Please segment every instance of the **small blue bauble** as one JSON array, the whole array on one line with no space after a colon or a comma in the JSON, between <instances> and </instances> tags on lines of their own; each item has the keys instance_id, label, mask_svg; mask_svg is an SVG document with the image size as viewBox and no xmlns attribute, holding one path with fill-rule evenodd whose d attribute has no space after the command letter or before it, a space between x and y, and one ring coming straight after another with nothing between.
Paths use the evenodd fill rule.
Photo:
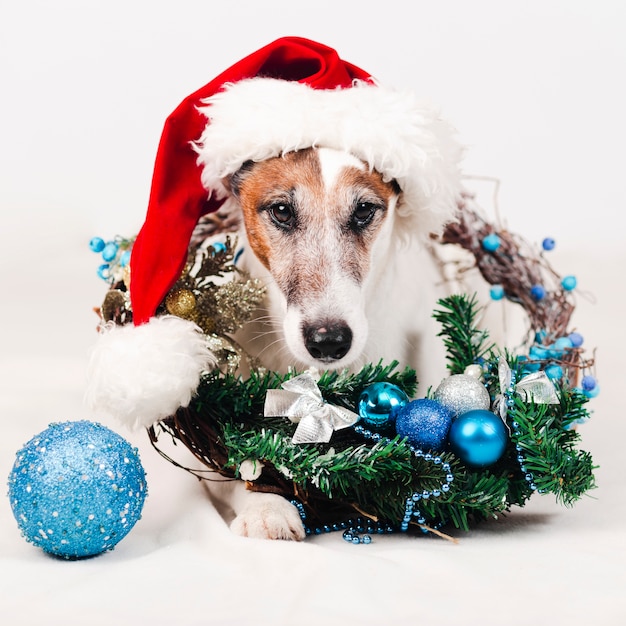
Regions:
<instances>
[{"instance_id":1,"label":"small blue bauble","mask_svg":"<svg viewBox=\"0 0 626 626\"><path fill-rule=\"evenodd\" d=\"M597 381L595 377L591 375L585 375L582 379L581 384L583 391L590 391L594 389L597 385Z\"/></svg>"},{"instance_id":2,"label":"small blue bauble","mask_svg":"<svg viewBox=\"0 0 626 626\"><path fill-rule=\"evenodd\" d=\"M546 289L541 285L537 284L532 286L530 292L532 297L537 301L542 300L546 295Z\"/></svg>"},{"instance_id":3,"label":"small blue bauble","mask_svg":"<svg viewBox=\"0 0 626 626\"><path fill-rule=\"evenodd\" d=\"M119 248L118 244L114 242L108 242L104 247L101 255L104 261L110 262L116 258Z\"/></svg>"},{"instance_id":4,"label":"small blue bauble","mask_svg":"<svg viewBox=\"0 0 626 626\"><path fill-rule=\"evenodd\" d=\"M504 297L505 293L503 287L500 285L493 285L490 289L490 296L494 301L498 301L502 299Z\"/></svg>"},{"instance_id":5,"label":"small blue bauble","mask_svg":"<svg viewBox=\"0 0 626 626\"><path fill-rule=\"evenodd\" d=\"M573 332L568 335L573 347L576 348L580 347L584 343L584 339L582 335L576 332Z\"/></svg>"},{"instance_id":6,"label":"small blue bauble","mask_svg":"<svg viewBox=\"0 0 626 626\"><path fill-rule=\"evenodd\" d=\"M94 252L99 253L104 249L105 245L105 243L103 239L99 237L94 237L90 240L89 245L90 249Z\"/></svg>"},{"instance_id":7,"label":"small blue bauble","mask_svg":"<svg viewBox=\"0 0 626 626\"><path fill-rule=\"evenodd\" d=\"M571 291L575 289L577 285L577 280L575 276L570 275L564 277L561 282L563 289L567 291Z\"/></svg>"},{"instance_id":8,"label":"small blue bauble","mask_svg":"<svg viewBox=\"0 0 626 626\"><path fill-rule=\"evenodd\" d=\"M554 249L556 244L555 240L553 238L547 237L542 242L542 246L545 251L550 251Z\"/></svg>"},{"instance_id":9,"label":"small blue bauble","mask_svg":"<svg viewBox=\"0 0 626 626\"><path fill-rule=\"evenodd\" d=\"M395 412L407 404L409 399L405 392L397 386L386 382L378 382L367 387L361 394L358 405L358 410L361 420L367 427L375 429L380 428L392 423L395 417Z\"/></svg>"},{"instance_id":10,"label":"small blue bauble","mask_svg":"<svg viewBox=\"0 0 626 626\"><path fill-rule=\"evenodd\" d=\"M559 380L563 378L564 374L563 368L559 365L554 363L547 366L544 370L546 375L552 380Z\"/></svg>"},{"instance_id":11,"label":"small blue bauble","mask_svg":"<svg viewBox=\"0 0 626 626\"><path fill-rule=\"evenodd\" d=\"M221 253L226 251L226 246L224 243L217 241L219 242L214 242L212 245L212 254L214 257L217 253Z\"/></svg>"},{"instance_id":12,"label":"small blue bauble","mask_svg":"<svg viewBox=\"0 0 626 626\"><path fill-rule=\"evenodd\" d=\"M110 265L109 263L105 263L103 264L102 264L98 267L97 272L98 276L103 280L109 280L111 277L111 270Z\"/></svg>"},{"instance_id":13,"label":"small blue bauble","mask_svg":"<svg viewBox=\"0 0 626 626\"><path fill-rule=\"evenodd\" d=\"M451 411L435 400L425 399L418 399L410 402L396 412L396 433L402 437L406 437L409 443L423 450L442 450L449 430L453 415Z\"/></svg>"},{"instance_id":14,"label":"small blue bauble","mask_svg":"<svg viewBox=\"0 0 626 626\"><path fill-rule=\"evenodd\" d=\"M559 337L550 347L550 352L552 357L558 358L562 356L564 352L573 348L573 343L569 337Z\"/></svg>"},{"instance_id":15,"label":"small blue bauble","mask_svg":"<svg viewBox=\"0 0 626 626\"><path fill-rule=\"evenodd\" d=\"M124 268L125 267L127 266L130 261L131 255L131 254L130 250L125 250L120 257L120 266Z\"/></svg>"},{"instance_id":16,"label":"small blue bauble","mask_svg":"<svg viewBox=\"0 0 626 626\"><path fill-rule=\"evenodd\" d=\"M549 350L544 347L536 345L532 345L529 351L529 355L531 359L536 360L543 360L549 357Z\"/></svg>"},{"instance_id":17,"label":"small blue bauble","mask_svg":"<svg viewBox=\"0 0 626 626\"><path fill-rule=\"evenodd\" d=\"M501 241L499 237L496 233L492 233L484 237L482 241L482 247L486 250L492 252L496 251L500 247Z\"/></svg>"},{"instance_id":18,"label":"small blue bauble","mask_svg":"<svg viewBox=\"0 0 626 626\"><path fill-rule=\"evenodd\" d=\"M16 459L9 477L9 498L13 513L24 538L48 553L68 559L94 556L111 549L126 536L140 518L147 491L145 473L136 450L123 438L100 424L88 421L53 423L45 430L31 439L16 455Z\"/></svg>"},{"instance_id":19,"label":"small blue bauble","mask_svg":"<svg viewBox=\"0 0 626 626\"><path fill-rule=\"evenodd\" d=\"M598 396L600 392L600 385L596 383L596 384L592 389L588 390L583 390L584 395L588 398L592 399Z\"/></svg>"},{"instance_id":20,"label":"small blue bauble","mask_svg":"<svg viewBox=\"0 0 626 626\"><path fill-rule=\"evenodd\" d=\"M493 464L501 457L505 450L507 443L507 434L505 426L500 417L487 410L472 410L456 418L451 424L448 439L452 450L456 456L465 463L472 466L481 467Z\"/></svg>"}]
</instances>

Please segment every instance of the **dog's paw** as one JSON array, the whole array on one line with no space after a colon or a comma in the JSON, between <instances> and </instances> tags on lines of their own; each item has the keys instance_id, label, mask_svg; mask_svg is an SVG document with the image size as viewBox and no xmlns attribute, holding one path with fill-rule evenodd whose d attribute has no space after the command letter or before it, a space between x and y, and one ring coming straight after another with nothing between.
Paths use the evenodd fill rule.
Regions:
<instances>
[{"instance_id":1,"label":"dog's paw","mask_svg":"<svg viewBox=\"0 0 626 626\"><path fill-rule=\"evenodd\" d=\"M271 539L294 540L299 541L305 539L305 530L300 516L296 507L279 495L273 494L257 494L251 494L255 496L235 518L230 527L234 533L244 537Z\"/></svg>"}]
</instances>

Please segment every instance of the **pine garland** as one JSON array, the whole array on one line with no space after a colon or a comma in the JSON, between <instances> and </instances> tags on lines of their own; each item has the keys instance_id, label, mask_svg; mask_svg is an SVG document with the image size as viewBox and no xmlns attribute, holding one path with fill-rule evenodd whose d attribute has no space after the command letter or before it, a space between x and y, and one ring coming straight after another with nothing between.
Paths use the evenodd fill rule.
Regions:
<instances>
[{"instance_id":1,"label":"pine garland","mask_svg":"<svg viewBox=\"0 0 626 626\"><path fill-rule=\"evenodd\" d=\"M288 419L263 417L263 405L266 392L293 376L260 371L245 379L216 371L204 376L193 404L150 430L155 447L162 431L183 442L208 467L228 477L239 478L242 462L251 460L264 466L260 478L247 484L251 490L270 491L301 501L310 519L317 524L340 521L358 513L398 528L405 513L406 500L414 494L433 491L446 480L446 465L455 477L448 491L421 500L419 505L426 527L452 526L465 531L478 521L509 511L512 506L523 506L535 491L555 494L557 501L569 506L594 486L593 463L589 453L575 449L580 435L569 427L582 417L589 417L585 407L587 397L564 386L559 389L560 405L536 405L515 395L506 420L512 432L504 456L492 466L479 469L467 467L448 450L417 456L407 441L391 433L381 433L375 442L350 429L336 432L329 444L293 444L291 440L295 427ZM470 363L482 362L492 400L499 394L497 371L499 356L486 331L477 329L480 309L474 296L457 295L441 300L434 316L442 325L441 335L448 350L452 373L460 372ZM325 372L318 383L324 398L331 403L354 409L363 390L375 382L392 382L412 396L416 388L415 372L409 369L397 371L397 363L365 366L359 373ZM524 363L509 355L511 368L520 372ZM520 468L519 455L524 457L524 469ZM533 475L533 486L526 476Z\"/></svg>"}]
</instances>

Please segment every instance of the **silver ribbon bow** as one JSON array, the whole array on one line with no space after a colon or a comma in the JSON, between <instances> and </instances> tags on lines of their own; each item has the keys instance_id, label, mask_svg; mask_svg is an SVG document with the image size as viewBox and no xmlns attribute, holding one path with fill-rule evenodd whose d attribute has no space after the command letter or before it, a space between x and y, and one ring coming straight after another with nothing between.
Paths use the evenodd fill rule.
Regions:
<instances>
[{"instance_id":1,"label":"silver ribbon bow","mask_svg":"<svg viewBox=\"0 0 626 626\"><path fill-rule=\"evenodd\" d=\"M356 423L360 416L347 409L329 404L324 401L318 386L312 375L306 372L282 383L282 389L268 389L265 400L264 413L265 417L287 417L298 425L291 442L298 444L302 443L329 442L334 431L348 427Z\"/></svg>"},{"instance_id":2,"label":"silver ribbon bow","mask_svg":"<svg viewBox=\"0 0 626 626\"><path fill-rule=\"evenodd\" d=\"M534 402L538 404L559 404L559 399L553 383L543 370L527 375L514 385L513 391L522 397L525 402ZM512 377L512 372L505 358L500 357L498 364L498 372L500 391L494 402L494 408L499 414L502 419L506 420L508 408L507 399L507 395L511 387Z\"/></svg>"}]
</instances>

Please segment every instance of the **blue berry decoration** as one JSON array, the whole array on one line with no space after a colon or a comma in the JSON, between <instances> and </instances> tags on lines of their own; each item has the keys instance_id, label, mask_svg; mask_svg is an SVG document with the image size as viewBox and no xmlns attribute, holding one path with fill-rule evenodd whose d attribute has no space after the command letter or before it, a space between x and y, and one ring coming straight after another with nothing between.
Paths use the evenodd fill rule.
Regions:
<instances>
[{"instance_id":1,"label":"blue berry decoration","mask_svg":"<svg viewBox=\"0 0 626 626\"><path fill-rule=\"evenodd\" d=\"M546 291L544 287L541 285L537 284L532 286L530 292L532 297L537 301L539 301L543 299L546 295Z\"/></svg>"},{"instance_id":2,"label":"blue berry decoration","mask_svg":"<svg viewBox=\"0 0 626 626\"><path fill-rule=\"evenodd\" d=\"M103 239L99 237L93 237L89 243L89 247L93 252L98 253L102 252L105 246L105 243Z\"/></svg>"},{"instance_id":3,"label":"blue berry decoration","mask_svg":"<svg viewBox=\"0 0 626 626\"><path fill-rule=\"evenodd\" d=\"M9 477L9 498L13 513L24 538L48 553L68 559L73 559L93 556L111 549L128 534L140 517L147 491L145 473L136 450L123 438L100 424L88 421L53 423L48 428L31 439L16 455L16 459Z\"/></svg>"},{"instance_id":4,"label":"blue berry decoration","mask_svg":"<svg viewBox=\"0 0 626 626\"><path fill-rule=\"evenodd\" d=\"M564 277L561 282L562 288L567 291L571 291L575 289L577 285L577 280L575 276L570 275Z\"/></svg>"},{"instance_id":5,"label":"blue berry decoration","mask_svg":"<svg viewBox=\"0 0 626 626\"><path fill-rule=\"evenodd\" d=\"M550 251L554 249L556 244L555 240L553 238L547 237L542 242L542 246L545 251Z\"/></svg>"},{"instance_id":6,"label":"blue berry decoration","mask_svg":"<svg viewBox=\"0 0 626 626\"><path fill-rule=\"evenodd\" d=\"M500 285L493 285L490 289L490 296L492 300L497 301L501 300L504 297L505 293L503 287Z\"/></svg>"},{"instance_id":7,"label":"blue berry decoration","mask_svg":"<svg viewBox=\"0 0 626 626\"><path fill-rule=\"evenodd\" d=\"M595 377L591 375L585 375L581 382L582 389L585 391L589 391L593 390L596 386L597 382Z\"/></svg>"},{"instance_id":8,"label":"blue berry decoration","mask_svg":"<svg viewBox=\"0 0 626 626\"><path fill-rule=\"evenodd\" d=\"M361 394L358 405L358 412L362 421L367 427L375 429L387 426L388 424L392 424L395 417L395 412L407 404L409 399L405 392L397 386L387 382L378 382L367 387Z\"/></svg>"},{"instance_id":9,"label":"blue berry decoration","mask_svg":"<svg viewBox=\"0 0 626 626\"><path fill-rule=\"evenodd\" d=\"M112 261L116 258L119 248L118 244L113 241L106 243L102 251L102 259L108 262Z\"/></svg>"},{"instance_id":10,"label":"blue berry decoration","mask_svg":"<svg viewBox=\"0 0 626 626\"><path fill-rule=\"evenodd\" d=\"M495 463L504 453L507 443L507 435L506 428L501 418L489 411L479 409L470 411L456 418L451 424L448 438L452 451L466 464L477 467L483 467Z\"/></svg>"},{"instance_id":11,"label":"blue berry decoration","mask_svg":"<svg viewBox=\"0 0 626 626\"><path fill-rule=\"evenodd\" d=\"M576 332L571 332L568 336L574 348L578 348L582 346L584 342L584 339L582 335Z\"/></svg>"},{"instance_id":12,"label":"blue berry decoration","mask_svg":"<svg viewBox=\"0 0 626 626\"><path fill-rule=\"evenodd\" d=\"M492 233L484 237L482 241L482 247L486 250L490 252L494 252L500 247L501 243L500 237L496 233Z\"/></svg>"},{"instance_id":13,"label":"blue berry decoration","mask_svg":"<svg viewBox=\"0 0 626 626\"><path fill-rule=\"evenodd\" d=\"M428 450L442 450L445 446L445 442L452 419L453 413L437 401L428 399L418 399L410 402L396 412L396 432L402 437L406 437L409 443L421 449Z\"/></svg>"}]
</instances>

